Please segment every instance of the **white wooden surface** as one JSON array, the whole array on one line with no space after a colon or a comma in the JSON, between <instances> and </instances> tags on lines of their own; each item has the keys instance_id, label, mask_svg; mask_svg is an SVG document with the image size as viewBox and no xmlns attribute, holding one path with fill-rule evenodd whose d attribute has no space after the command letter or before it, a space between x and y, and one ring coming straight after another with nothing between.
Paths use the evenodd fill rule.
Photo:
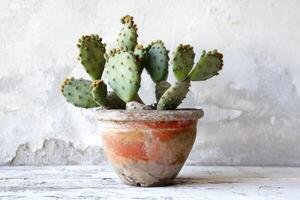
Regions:
<instances>
[{"instance_id":1,"label":"white wooden surface","mask_svg":"<svg viewBox=\"0 0 300 200\"><path fill-rule=\"evenodd\" d=\"M108 166L54 166L32 167L28 166L24 167L0 167L0 199L30 199L34 200L53 199L169 199L195 199L199 200L204 199L212 200L216 199L220 200L233 199L253 199L257 200L264 199L268 199L275 200L279 199L294 200L300 200L300 168L270 168L248 167L203 167L185 166L176 180L174 185L166 187L154 188L131 187L120 183L118 179Z\"/></svg>"}]
</instances>

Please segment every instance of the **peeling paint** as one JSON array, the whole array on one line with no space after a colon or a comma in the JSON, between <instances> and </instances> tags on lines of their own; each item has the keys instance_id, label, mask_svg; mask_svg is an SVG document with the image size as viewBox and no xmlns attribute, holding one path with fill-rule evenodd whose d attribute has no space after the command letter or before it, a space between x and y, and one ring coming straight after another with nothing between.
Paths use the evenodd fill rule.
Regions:
<instances>
[{"instance_id":1,"label":"peeling paint","mask_svg":"<svg viewBox=\"0 0 300 200\"><path fill-rule=\"evenodd\" d=\"M28 143L19 145L17 149L16 154L10 162L11 165L74 165L83 164L87 165L98 164L105 162L105 160L102 148L98 147L88 147L83 150L77 148L70 142L68 143L62 140L53 139L49 139L44 141L42 148L35 150L37 151L32 151Z\"/></svg>"}]
</instances>

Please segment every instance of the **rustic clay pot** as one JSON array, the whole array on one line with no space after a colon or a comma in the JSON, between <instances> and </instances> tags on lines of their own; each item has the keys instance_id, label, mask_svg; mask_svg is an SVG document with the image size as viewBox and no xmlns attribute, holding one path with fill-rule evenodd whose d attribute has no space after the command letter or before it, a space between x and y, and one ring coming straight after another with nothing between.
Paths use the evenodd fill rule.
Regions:
<instances>
[{"instance_id":1,"label":"rustic clay pot","mask_svg":"<svg viewBox=\"0 0 300 200\"><path fill-rule=\"evenodd\" d=\"M100 123L103 146L107 157L113 168L121 179L126 184L137 186L162 186L170 184L177 175L183 166L193 146L196 136L198 119L204 115L202 110L191 109L189 110L161 111L153 110L130 111L122 110L99 110L97 116Z\"/></svg>"}]
</instances>

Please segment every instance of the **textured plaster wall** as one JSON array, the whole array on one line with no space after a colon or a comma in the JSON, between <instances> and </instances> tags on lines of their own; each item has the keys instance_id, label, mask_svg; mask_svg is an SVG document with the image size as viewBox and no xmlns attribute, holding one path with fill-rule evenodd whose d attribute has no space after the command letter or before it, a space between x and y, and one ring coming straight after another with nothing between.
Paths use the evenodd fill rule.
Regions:
<instances>
[{"instance_id":1,"label":"textured plaster wall","mask_svg":"<svg viewBox=\"0 0 300 200\"><path fill-rule=\"evenodd\" d=\"M113 46L120 26L119 18L127 13L133 15L139 28L139 42L145 45L156 39L162 39L171 51L180 43L190 43L194 46L198 58L202 49L210 50L216 48L223 52L225 65L221 75L206 82L196 82L192 84L191 91L183 106L205 108L205 118L200 121L197 141L189 161L190 164L250 165L279 165L300 166L300 57L300 2L296 0L225 0L182 0L178 1L164 0L109 1L99 0L26 0L1 0L0 7L0 164L7 164L10 160L12 164L62 164L101 163L102 156L101 145L93 112L76 108L65 102L59 91L59 85L65 76L87 77L76 59L77 55L76 41L82 34L99 33L110 48ZM154 100L152 81L144 74L142 95L148 104ZM43 141L53 138L60 140L51 140Z\"/></svg>"}]
</instances>

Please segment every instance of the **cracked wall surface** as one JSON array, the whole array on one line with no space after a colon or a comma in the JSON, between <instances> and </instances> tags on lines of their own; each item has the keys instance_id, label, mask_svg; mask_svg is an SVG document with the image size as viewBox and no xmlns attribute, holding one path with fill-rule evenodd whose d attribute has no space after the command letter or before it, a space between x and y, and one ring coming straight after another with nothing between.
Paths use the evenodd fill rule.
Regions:
<instances>
[{"instance_id":1,"label":"cracked wall surface","mask_svg":"<svg viewBox=\"0 0 300 200\"><path fill-rule=\"evenodd\" d=\"M300 36L300 3L295 0L255 0L251 1L191 0L183 1L169 0L165 1L151 0L130 1L78 0L74 1L30 0L26 1L4 0L0 2L0 64L0 165L11 164L37 164L98 164L104 161L102 152L98 125L95 119L93 110L78 109L66 103L59 91L60 82L68 75L88 78L76 58L77 54L76 41L82 34L99 33L110 49L114 44L120 27L119 18L127 13L133 15L139 28L139 42L145 45L156 39L161 39L171 51L180 43L189 43L193 45L198 59L203 48L209 50L216 48L224 53L224 68L220 76L205 82L192 82L191 91L181 107L195 107L204 109L206 115L199 123L197 140L188 162L194 165L262 165L300 166L300 85ZM144 72L141 95L148 104L155 100L152 80ZM170 76L170 82L175 80Z\"/></svg>"}]
</instances>

